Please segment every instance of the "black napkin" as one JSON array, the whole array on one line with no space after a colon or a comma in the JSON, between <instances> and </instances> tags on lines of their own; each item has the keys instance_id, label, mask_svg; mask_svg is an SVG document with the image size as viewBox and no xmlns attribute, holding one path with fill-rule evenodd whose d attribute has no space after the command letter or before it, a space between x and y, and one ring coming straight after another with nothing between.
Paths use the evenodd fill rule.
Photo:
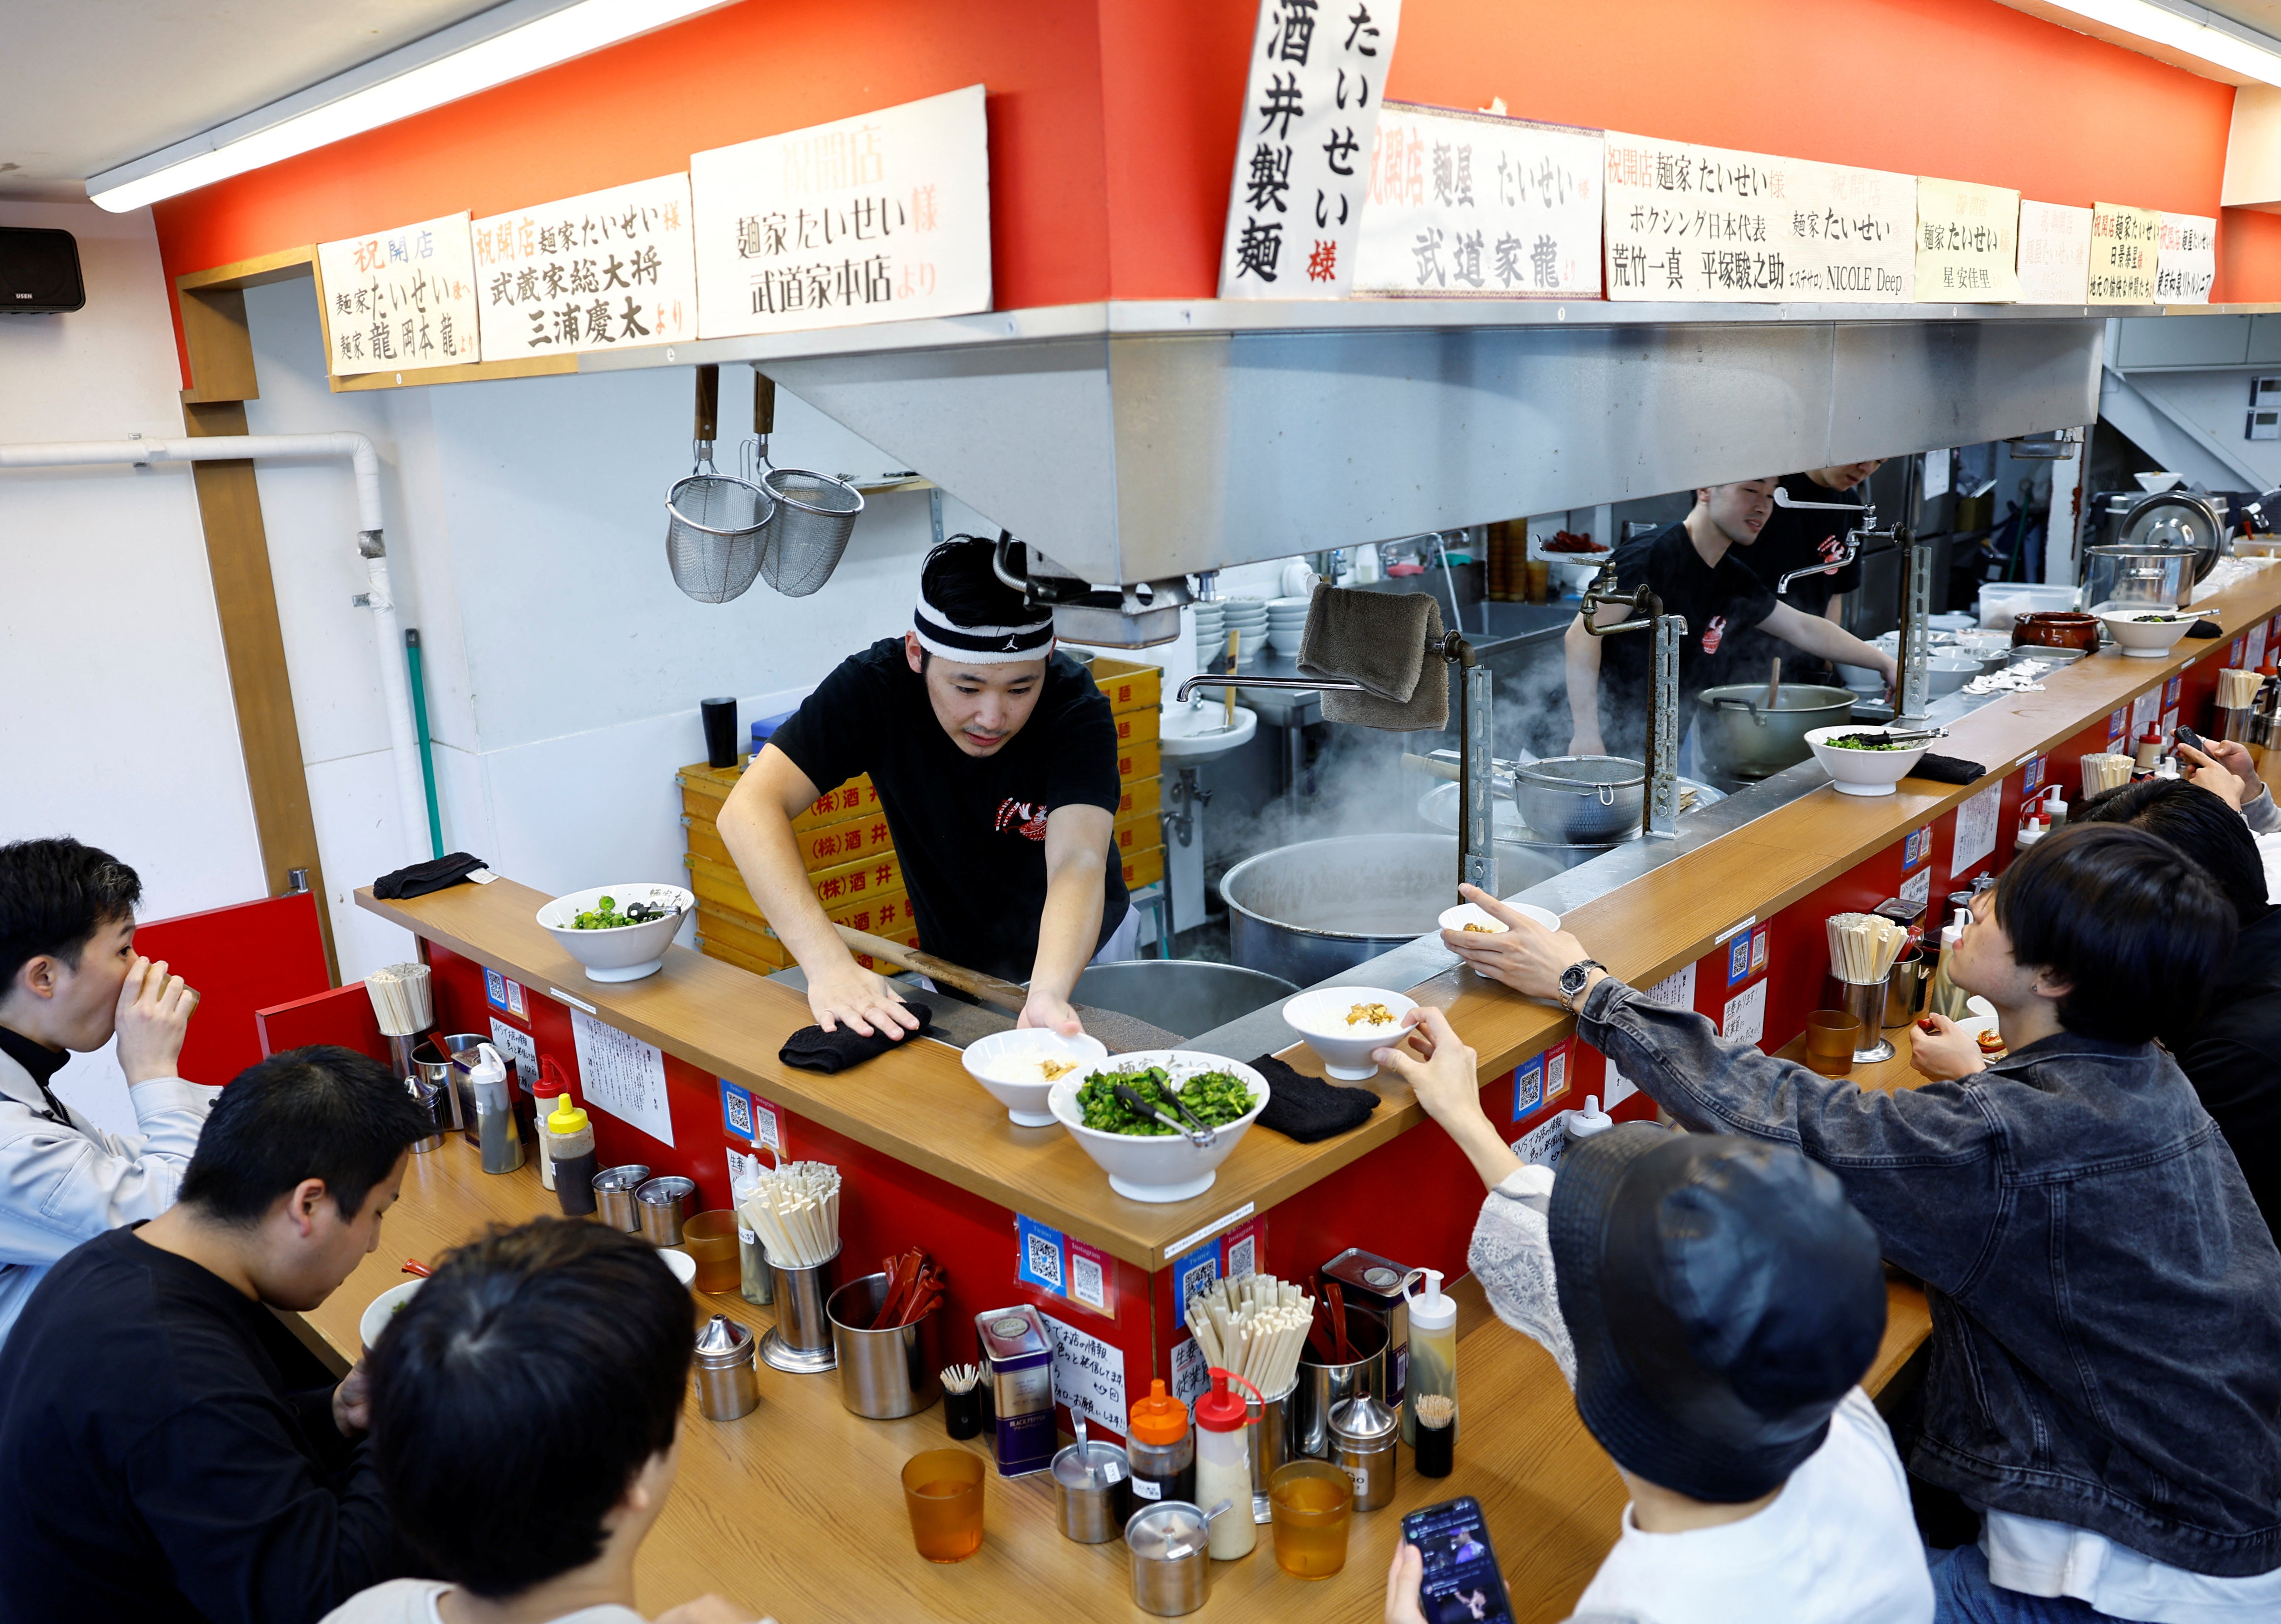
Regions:
<instances>
[{"instance_id":1,"label":"black napkin","mask_svg":"<svg viewBox=\"0 0 2281 1624\"><path fill-rule=\"evenodd\" d=\"M2208 620L2198 620L2189 629L2185 635L2191 639L2216 639L2223 635L2222 628L2215 623Z\"/></svg>"},{"instance_id":2,"label":"black napkin","mask_svg":"<svg viewBox=\"0 0 2281 1624\"><path fill-rule=\"evenodd\" d=\"M1921 757L1906 776L1941 782L1962 785L1976 783L1988 775L1989 769L1981 764L1966 759L1934 753L1928 753Z\"/></svg>"},{"instance_id":3,"label":"black napkin","mask_svg":"<svg viewBox=\"0 0 2281 1624\"><path fill-rule=\"evenodd\" d=\"M1262 1055L1249 1063L1270 1084L1270 1102L1256 1120L1259 1125L1303 1143L1311 1143L1349 1131L1365 1122L1379 1103L1377 1096L1366 1088L1341 1088L1299 1072L1271 1055Z\"/></svg>"},{"instance_id":4,"label":"black napkin","mask_svg":"<svg viewBox=\"0 0 2281 1624\"><path fill-rule=\"evenodd\" d=\"M779 1059L787 1066L831 1075L862 1064L902 1043L929 1034L932 1029L931 1006L912 999L904 1005L922 1021L919 1030L894 1039L875 1034L866 1038L843 1024L837 1032L825 1033L820 1026L809 1026L793 1033L779 1051Z\"/></svg>"},{"instance_id":5,"label":"black napkin","mask_svg":"<svg viewBox=\"0 0 2281 1624\"><path fill-rule=\"evenodd\" d=\"M412 865L381 876L373 882L375 897L393 900L421 897L466 881L470 873L488 866L484 861L466 852L457 852L426 862Z\"/></svg>"}]
</instances>

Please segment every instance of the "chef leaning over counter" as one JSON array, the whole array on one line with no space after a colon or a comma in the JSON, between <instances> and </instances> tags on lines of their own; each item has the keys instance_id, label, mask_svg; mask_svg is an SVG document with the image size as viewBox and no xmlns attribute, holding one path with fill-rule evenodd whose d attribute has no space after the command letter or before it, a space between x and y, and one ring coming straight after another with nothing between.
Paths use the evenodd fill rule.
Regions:
<instances>
[{"instance_id":1,"label":"chef leaning over counter","mask_svg":"<svg viewBox=\"0 0 2281 1624\"><path fill-rule=\"evenodd\" d=\"M900 856L923 949L939 958L1031 986L1020 1026L1080 1029L1068 999L1077 977L1094 957L1130 957L1133 932L1121 866L1109 858L1119 790L1117 737L1109 702L1078 662L1055 651L1050 612L1032 608L994 573L991 543L964 535L936 546L923 564L913 630L845 658L754 758L720 816L719 830L753 896L808 978L809 1004L821 1028L899 1036L922 1024L895 986L858 964L813 895L793 837L793 820L827 790L868 772L878 791Z\"/></svg>"}]
</instances>

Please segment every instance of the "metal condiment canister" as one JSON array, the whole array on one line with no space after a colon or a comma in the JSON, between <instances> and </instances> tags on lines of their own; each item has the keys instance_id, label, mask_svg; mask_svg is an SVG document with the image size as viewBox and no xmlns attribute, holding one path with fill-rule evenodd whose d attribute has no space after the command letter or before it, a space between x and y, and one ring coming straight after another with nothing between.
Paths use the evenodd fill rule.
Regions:
<instances>
[{"instance_id":1,"label":"metal condiment canister","mask_svg":"<svg viewBox=\"0 0 2281 1624\"><path fill-rule=\"evenodd\" d=\"M748 1328L716 1313L697 1337L695 1344L696 1379L701 1412L707 1419L718 1421L733 1420L748 1413L758 1405L754 1337Z\"/></svg>"},{"instance_id":2,"label":"metal condiment canister","mask_svg":"<svg viewBox=\"0 0 2281 1624\"><path fill-rule=\"evenodd\" d=\"M1103 1543L1118 1538L1128 1513L1130 1469L1125 1450L1099 1441L1063 1447L1054 1458L1051 1469L1055 1482L1062 1533L1069 1539L1080 1543Z\"/></svg>"},{"instance_id":3,"label":"metal condiment canister","mask_svg":"<svg viewBox=\"0 0 2281 1624\"><path fill-rule=\"evenodd\" d=\"M1125 1526L1125 1537L1130 1551L1133 1602L1146 1612L1157 1616L1179 1616L1197 1611L1204 1605L1210 1561L1207 1527L1200 1508L1189 1502L1164 1501L1138 1510Z\"/></svg>"},{"instance_id":4,"label":"metal condiment canister","mask_svg":"<svg viewBox=\"0 0 2281 1624\"><path fill-rule=\"evenodd\" d=\"M1354 1511L1380 1509L1393 1499L1396 1470L1397 1414L1372 1397L1366 1396L1341 1404L1331 1412L1330 1424L1335 1462L1354 1481Z\"/></svg>"},{"instance_id":5,"label":"metal condiment canister","mask_svg":"<svg viewBox=\"0 0 2281 1624\"><path fill-rule=\"evenodd\" d=\"M635 1190L650 1178L651 1170L646 1165L629 1164L607 1168L593 1175L592 1185L598 1202L601 1221L627 1234L639 1231L640 1222L634 1201Z\"/></svg>"},{"instance_id":6,"label":"metal condiment canister","mask_svg":"<svg viewBox=\"0 0 2281 1624\"><path fill-rule=\"evenodd\" d=\"M986 1382L991 1388L994 1417L994 1453L1001 1476L1016 1476L1048 1469L1055 1451L1055 1405L1052 1389L1052 1366L1055 1345L1037 1310L1025 1304L978 1313L974 1318Z\"/></svg>"},{"instance_id":7,"label":"metal condiment canister","mask_svg":"<svg viewBox=\"0 0 2281 1624\"><path fill-rule=\"evenodd\" d=\"M679 1245L684 1223L692 1209L696 1190L694 1181L685 1176L668 1174L652 1178L636 1189L634 1199L641 1234L656 1247Z\"/></svg>"}]
</instances>

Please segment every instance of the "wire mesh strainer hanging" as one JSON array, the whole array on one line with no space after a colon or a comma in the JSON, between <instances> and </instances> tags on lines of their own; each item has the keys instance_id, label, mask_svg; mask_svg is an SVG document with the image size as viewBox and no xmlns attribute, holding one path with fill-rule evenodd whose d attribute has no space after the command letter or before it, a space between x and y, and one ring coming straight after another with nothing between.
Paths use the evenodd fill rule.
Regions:
<instances>
[{"instance_id":1,"label":"wire mesh strainer hanging","mask_svg":"<svg viewBox=\"0 0 2281 1624\"><path fill-rule=\"evenodd\" d=\"M744 594L764 566L772 541L771 526L777 505L774 497L758 484L717 473L711 458L717 400L718 368L707 366L697 368L696 466L691 475L677 482L668 496L667 559L676 585L694 601L724 603Z\"/></svg>"},{"instance_id":2,"label":"wire mesh strainer hanging","mask_svg":"<svg viewBox=\"0 0 2281 1624\"><path fill-rule=\"evenodd\" d=\"M775 502L775 517L762 573L769 586L787 596L808 596L823 586L836 568L865 504L862 495L847 481L810 470L776 467L768 463L767 448L773 420L774 387L772 381L755 371L755 427L760 482Z\"/></svg>"}]
</instances>

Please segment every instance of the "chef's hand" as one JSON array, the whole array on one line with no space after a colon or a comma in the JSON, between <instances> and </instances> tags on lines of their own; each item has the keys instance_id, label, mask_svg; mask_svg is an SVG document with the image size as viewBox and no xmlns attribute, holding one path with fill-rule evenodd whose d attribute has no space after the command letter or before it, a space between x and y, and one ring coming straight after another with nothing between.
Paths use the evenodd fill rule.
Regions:
<instances>
[{"instance_id":1,"label":"chef's hand","mask_svg":"<svg viewBox=\"0 0 2281 1624\"><path fill-rule=\"evenodd\" d=\"M131 963L114 1010L118 1062L129 1085L179 1074L179 1057L198 997L179 975L170 975L165 960L155 964L138 954Z\"/></svg>"},{"instance_id":2,"label":"chef's hand","mask_svg":"<svg viewBox=\"0 0 2281 1624\"><path fill-rule=\"evenodd\" d=\"M920 1028L920 1019L908 1007L900 990L887 980L862 968L850 958L844 968L836 968L810 981L808 999L817 1023L825 1033L836 1032L842 1022L861 1036L884 1035L896 1040Z\"/></svg>"},{"instance_id":3,"label":"chef's hand","mask_svg":"<svg viewBox=\"0 0 2281 1624\"><path fill-rule=\"evenodd\" d=\"M331 1397L331 1411L337 1428L344 1437L358 1437L369 1429L371 1416L370 1391L364 1364L360 1360L336 1387Z\"/></svg>"},{"instance_id":4,"label":"chef's hand","mask_svg":"<svg viewBox=\"0 0 2281 1624\"><path fill-rule=\"evenodd\" d=\"M1916 1070L1934 1081L1952 1080L1984 1070L1985 1063L1974 1037L1960 1031L1954 1020L1936 1013L1928 1013L1911 1026L1912 1064ZM1935 1028L1930 1033L1925 1029L1927 1023Z\"/></svg>"},{"instance_id":5,"label":"chef's hand","mask_svg":"<svg viewBox=\"0 0 2281 1624\"><path fill-rule=\"evenodd\" d=\"M1574 734L1568 746L1568 754L1572 756L1602 756L1607 753L1601 735L1596 730L1579 730Z\"/></svg>"},{"instance_id":6,"label":"chef's hand","mask_svg":"<svg viewBox=\"0 0 2281 1624\"><path fill-rule=\"evenodd\" d=\"M771 1620L757 1620L750 1611L715 1594L709 1593L657 1615L654 1624L772 1624Z\"/></svg>"},{"instance_id":7,"label":"chef's hand","mask_svg":"<svg viewBox=\"0 0 2281 1624\"><path fill-rule=\"evenodd\" d=\"M1504 923L1508 929L1498 933L1442 930L1442 942L1480 974L1528 996L1559 1004L1559 976L1566 968L1590 956L1579 939L1565 931L1552 933L1474 886L1460 885L1459 894Z\"/></svg>"},{"instance_id":8,"label":"chef's hand","mask_svg":"<svg viewBox=\"0 0 2281 1624\"><path fill-rule=\"evenodd\" d=\"M1872 646L1876 657L1875 666L1880 673L1886 685L1889 700L1897 692L1899 681L1899 671L1898 660L1893 656Z\"/></svg>"},{"instance_id":9,"label":"chef's hand","mask_svg":"<svg viewBox=\"0 0 2281 1624\"><path fill-rule=\"evenodd\" d=\"M2174 746L2183 775L2197 786L2215 793L2236 812L2256 796L2252 785L2258 781L2254 766L2246 749L2238 743L2206 742L2205 750L2180 743Z\"/></svg>"},{"instance_id":10,"label":"chef's hand","mask_svg":"<svg viewBox=\"0 0 2281 1624\"><path fill-rule=\"evenodd\" d=\"M1083 1032L1081 1020L1065 998L1032 989L1017 1021L1017 1029L1048 1028L1067 1036L1081 1035Z\"/></svg>"},{"instance_id":11,"label":"chef's hand","mask_svg":"<svg viewBox=\"0 0 2281 1624\"><path fill-rule=\"evenodd\" d=\"M1422 1556L1415 1546L1404 1541L1398 1547L1388 1572L1385 1601L1385 1624L1425 1624L1420 1601L1423 1571Z\"/></svg>"},{"instance_id":12,"label":"chef's hand","mask_svg":"<svg viewBox=\"0 0 2281 1624\"><path fill-rule=\"evenodd\" d=\"M1458 1037L1444 1012L1437 1007L1419 1005L1403 1016L1408 1042L1372 1051L1372 1060L1394 1072L1411 1086L1422 1109L1447 1132L1481 1116L1476 1053Z\"/></svg>"}]
</instances>

